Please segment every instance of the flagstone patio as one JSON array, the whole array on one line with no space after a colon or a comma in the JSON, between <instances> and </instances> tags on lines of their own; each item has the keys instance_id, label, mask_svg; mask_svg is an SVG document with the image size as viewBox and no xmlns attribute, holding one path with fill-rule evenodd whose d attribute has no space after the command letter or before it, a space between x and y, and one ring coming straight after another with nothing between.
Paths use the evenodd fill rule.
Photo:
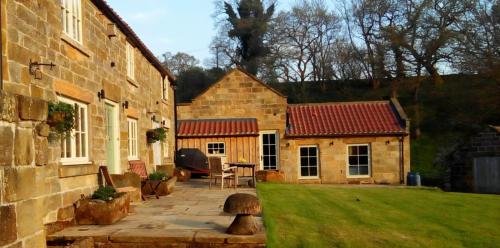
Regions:
<instances>
[{"instance_id":1,"label":"flagstone patio","mask_svg":"<svg viewBox=\"0 0 500 248\"><path fill-rule=\"evenodd\" d=\"M61 240L67 240L71 241L89 237L93 237L96 247L265 247L266 237L261 217L255 217L261 226L261 231L255 235L245 236L225 234L225 230L235 218L223 212L224 201L229 195L239 192L256 194L255 188L230 188L222 190L218 187L208 188L208 182L201 179L195 179L185 183L178 182L173 194L157 199L152 198L133 206L133 212L120 221L112 225L103 226L89 225L74 226L48 236L48 241Z\"/></svg>"}]
</instances>

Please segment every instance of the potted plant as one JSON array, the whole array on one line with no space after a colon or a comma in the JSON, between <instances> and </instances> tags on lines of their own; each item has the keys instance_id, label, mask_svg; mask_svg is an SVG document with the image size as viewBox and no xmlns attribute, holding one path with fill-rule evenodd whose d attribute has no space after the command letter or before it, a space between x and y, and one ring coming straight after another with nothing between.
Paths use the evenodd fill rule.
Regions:
<instances>
[{"instance_id":1,"label":"potted plant","mask_svg":"<svg viewBox=\"0 0 500 248\"><path fill-rule=\"evenodd\" d=\"M59 102L53 103L52 101L48 106L48 112L47 123L51 128L51 130L59 136L66 136L70 135L73 128L75 124L75 107L67 103Z\"/></svg>"},{"instance_id":2,"label":"potted plant","mask_svg":"<svg viewBox=\"0 0 500 248\"><path fill-rule=\"evenodd\" d=\"M150 143L154 143L157 141L164 141L166 138L166 131L165 129L160 127L160 128L151 129L146 132L147 142Z\"/></svg>"},{"instance_id":3,"label":"potted plant","mask_svg":"<svg viewBox=\"0 0 500 248\"><path fill-rule=\"evenodd\" d=\"M154 172L150 174L149 175L147 182L146 180L146 184L142 189L142 194L145 195L150 195L154 192L156 196L164 196L169 194L173 192L174 187L177 180L177 177L168 177L165 173L161 172Z\"/></svg>"},{"instance_id":4,"label":"potted plant","mask_svg":"<svg viewBox=\"0 0 500 248\"><path fill-rule=\"evenodd\" d=\"M106 187L101 187L93 193L91 197L84 197L75 203L75 219L79 225L95 224L100 225L104 225L113 224L128 215L130 204L130 197L125 193L118 193L113 187L105 186Z\"/></svg>"},{"instance_id":5,"label":"potted plant","mask_svg":"<svg viewBox=\"0 0 500 248\"><path fill-rule=\"evenodd\" d=\"M189 181L189 180L191 177L191 171L185 168L181 167L176 167L174 171L174 175L176 176L178 181L180 182L184 182Z\"/></svg>"}]
</instances>

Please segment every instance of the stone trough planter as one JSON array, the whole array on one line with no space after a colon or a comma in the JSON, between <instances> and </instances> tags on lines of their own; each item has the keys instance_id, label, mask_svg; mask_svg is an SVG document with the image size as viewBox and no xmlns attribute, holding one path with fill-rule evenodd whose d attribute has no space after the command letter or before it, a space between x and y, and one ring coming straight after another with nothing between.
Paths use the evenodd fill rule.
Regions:
<instances>
[{"instance_id":1,"label":"stone trough planter","mask_svg":"<svg viewBox=\"0 0 500 248\"><path fill-rule=\"evenodd\" d=\"M156 191L156 195L159 196L164 196L168 195L172 193L174 189L176 181L177 181L177 177L173 176L175 177L172 177L167 180L148 180L145 185L142 189L142 194L145 195L152 195L153 193L153 188L154 190L157 185Z\"/></svg>"},{"instance_id":2,"label":"stone trough planter","mask_svg":"<svg viewBox=\"0 0 500 248\"><path fill-rule=\"evenodd\" d=\"M115 223L128 215L129 211L130 203L130 199L127 193L121 193L120 196L111 200L107 201L100 200L88 198L83 198L79 200L75 203L75 217L77 224L82 225L107 225Z\"/></svg>"}]
</instances>

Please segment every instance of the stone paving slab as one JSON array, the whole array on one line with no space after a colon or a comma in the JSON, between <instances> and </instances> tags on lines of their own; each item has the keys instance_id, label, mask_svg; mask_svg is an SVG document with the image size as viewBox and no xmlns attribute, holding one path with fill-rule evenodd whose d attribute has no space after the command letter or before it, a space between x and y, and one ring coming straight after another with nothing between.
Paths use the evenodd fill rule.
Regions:
<instances>
[{"instance_id":1,"label":"stone paving slab","mask_svg":"<svg viewBox=\"0 0 500 248\"><path fill-rule=\"evenodd\" d=\"M106 226L86 225L70 227L48 236L47 240L76 240L81 238L92 237L97 242L113 245L126 244L144 244L148 243L180 245L197 244L206 244L212 247L229 247L241 245L245 247L264 247L266 240L265 231L261 217L254 217L261 227L261 231L255 235L248 236L232 235L225 234L225 230L235 218L223 212L223 205L225 200L229 195L239 192L257 194L254 188L225 189L221 190L217 187L208 190L208 182L201 180L192 180L186 183L177 182L174 192L170 195L156 199L152 198L133 206L133 212L123 219L115 224Z\"/></svg>"}]
</instances>

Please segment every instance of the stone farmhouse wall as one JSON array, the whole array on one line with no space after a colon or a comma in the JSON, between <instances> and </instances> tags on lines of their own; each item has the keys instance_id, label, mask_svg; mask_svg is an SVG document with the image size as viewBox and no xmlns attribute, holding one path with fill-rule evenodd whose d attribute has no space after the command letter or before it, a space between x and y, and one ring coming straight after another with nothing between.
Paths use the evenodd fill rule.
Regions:
<instances>
[{"instance_id":1,"label":"stone farmhouse wall","mask_svg":"<svg viewBox=\"0 0 500 248\"><path fill-rule=\"evenodd\" d=\"M148 171L152 171L152 147L146 143L145 131L152 128L153 114L158 121L166 120L165 126L169 127L167 142L162 153L162 164L173 164L175 135L173 126L174 116L173 88L169 87L169 98L162 100L162 78L159 70L151 64L139 49L135 48L135 80L127 79L125 46L128 38L118 27L115 37L108 37L106 29L111 22L90 0L82 0L82 45L63 35L62 30L60 1L37 1L1 0L2 66L3 87L0 92L0 247L45 247L45 235L72 223L74 214L72 204L84 194L88 195L98 186L97 173L99 165L106 163L105 99L100 100L96 92L105 89L106 99L119 105L120 164L122 173L128 169L128 139L127 116L138 120L138 156L148 164ZM62 165L60 161L60 141L48 139L49 128L46 124L48 102L55 102L58 95L85 103L88 109L89 145L89 163L78 165ZM41 73L36 77L29 72L29 60L44 63L55 63L55 68L40 67ZM121 104L129 101L129 108L125 109Z\"/></svg>"},{"instance_id":2,"label":"stone farmhouse wall","mask_svg":"<svg viewBox=\"0 0 500 248\"><path fill-rule=\"evenodd\" d=\"M280 95L242 71L235 69L230 72L219 81L193 100L191 104L178 105L178 120L199 119L238 118L257 118L258 126L260 131L271 130L277 130L280 136L280 140L284 139L286 123L286 114L287 102L286 97Z\"/></svg>"},{"instance_id":3,"label":"stone farmhouse wall","mask_svg":"<svg viewBox=\"0 0 500 248\"><path fill-rule=\"evenodd\" d=\"M398 137L390 136L374 136L372 137L352 137L324 138L305 138L287 139L281 154L282 160L286 161L281 168L285 173L285 180L290 182L311 183L365 183L388 184L400 184L400 142ZM351 178L347 177L347 146L350 144L370 144L371 176L368 178ZM318 147L319 157L319 179L299 179L299 145L314 145ZM404 172L403 180L406 181L406 174L410 169L410 153L409 136L403 138Z\"/></svg>"}]
</instances>

